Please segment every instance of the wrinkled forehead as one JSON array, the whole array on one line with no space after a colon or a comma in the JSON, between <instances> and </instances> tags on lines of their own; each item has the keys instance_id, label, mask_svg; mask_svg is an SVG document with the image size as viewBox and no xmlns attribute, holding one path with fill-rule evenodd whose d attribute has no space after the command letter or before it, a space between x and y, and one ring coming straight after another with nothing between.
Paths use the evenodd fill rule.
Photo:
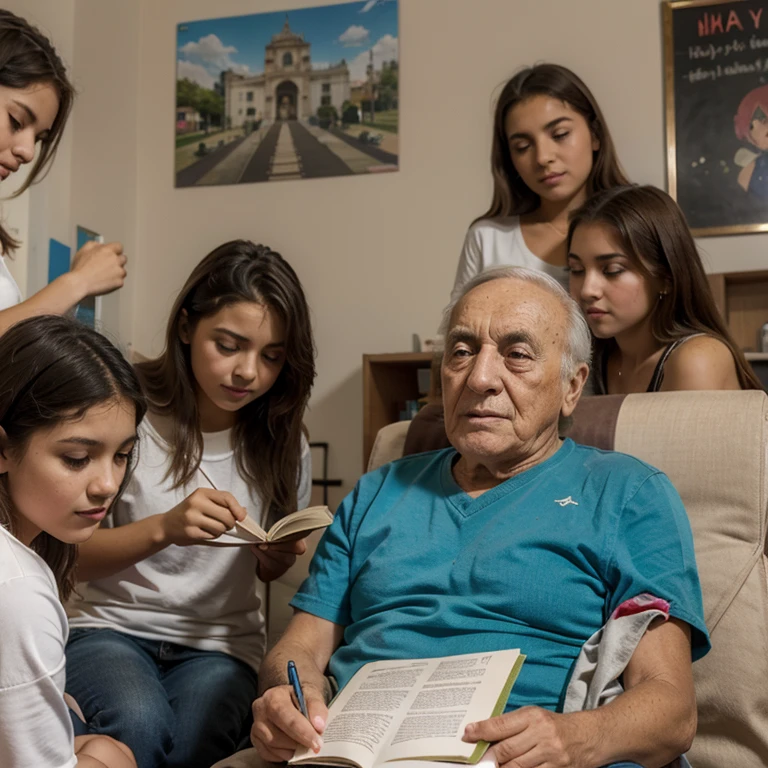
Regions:
<instances>
[{"instance_id":1,"label":"wrinkled forehead","mask_svg":"<svg viewBox=\"0 0 768 768\"><path fill-rule=\"evenodd\" d=\"M539 341L542 346L556 342L561 344L566 330L567 320L565 307L555 295L536 284L513 279L500 279L479 285L467 293L455 307L448 328L447 341L458 331L464 332L469 331L481 337L499 338L514 333L524 333Z\"/></svg>"}]
</instances>

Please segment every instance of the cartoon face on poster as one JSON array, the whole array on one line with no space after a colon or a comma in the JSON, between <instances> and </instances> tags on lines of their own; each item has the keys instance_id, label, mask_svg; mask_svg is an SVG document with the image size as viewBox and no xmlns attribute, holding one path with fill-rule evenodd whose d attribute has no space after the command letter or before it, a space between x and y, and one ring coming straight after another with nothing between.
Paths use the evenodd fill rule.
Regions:
<instances>
[{"instance_id":1,"label":"cartoon face on poster","mask_svg":"<svg viewBox=\"0 0 768 768\"><path fill-rule=\"evenodd\" d=\"M768 202L768 84L751 90L742 100L734 118L736 137L747 145L738 150L735 156L735 163L742 168L738 176L738 184L747 194Z\"/></svg>"},{"instance_id":2,"label":"cartoon face on poster","mask_svg":"<svg viewBox=\"0 0 768 768\"><path fill-rule=\"evenodd\" d=\"M664 6L665 31L668 168L669 191L682 208L694 233L699 236L768 231L768 0L672 0Z\"/></svg>"}]
</instances>

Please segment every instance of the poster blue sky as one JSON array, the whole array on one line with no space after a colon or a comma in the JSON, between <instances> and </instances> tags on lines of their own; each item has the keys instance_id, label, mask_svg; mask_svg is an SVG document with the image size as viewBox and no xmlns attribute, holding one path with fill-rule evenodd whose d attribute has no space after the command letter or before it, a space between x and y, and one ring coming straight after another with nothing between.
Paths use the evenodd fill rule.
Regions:
<instances>
[{"instance_id":1,"label":"poster blue sky","mask_svg":"<svg viewBox=\"0 0 768 768\"><path fill-rule=\"evenodd\" d=\"M374 52L374 67L378 68L382 62L398 58L397 17L397 2L393 0L367 0L359 2L290 10L287 15L292 31L303 35L312 44L312 64L315 69L327 67L345 59L349 67L351 81L365 79L370 47ZM264 49L273 35L281 29L286 18L286 11L196 21L180 24L178 28L178 78L186 77L204 87L211 88L221 72L230 68L238 74L261 74L264 70Z\"/></svg>"}]
</instances>

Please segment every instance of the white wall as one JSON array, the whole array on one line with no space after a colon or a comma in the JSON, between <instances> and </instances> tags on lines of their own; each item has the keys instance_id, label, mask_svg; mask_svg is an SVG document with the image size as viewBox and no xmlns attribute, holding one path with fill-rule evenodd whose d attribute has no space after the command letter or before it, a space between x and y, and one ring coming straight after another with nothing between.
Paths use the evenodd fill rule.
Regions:
<instances>
[{"instance_id":1,"label":"white wall","mask_svg":"<svg viewBox=\"0 0 768 768\"><path fill-rule=\"evenodd\" d=\"M35 292L47 284L49 239L53 238L73 246L70 217L70 185L74 129L71 123L65 131L54 163L46 178L26 192L23 197L3 206L3 214L10 217L9 226L21 229L19 235L24 241L24 247L17 252L17 259L12 268L20 279L19 284L25 296ZM72 65L74 53L74 16L75 0L5 0L2 7L27 19L54 40L58 52L68 67ZM6 195L20 186L18 179L2 191Z\"/></svg>"},{"instance_id":2,"label":"white wall","mask_svg":"<svg viewBox=\"0 0 768 768\"><path fill-rule=\"evenodd\" d=\"M121 240L128 257L128 280L122 290L104 298L102 305L102 320L105 332L124 346L130 344L132 317L139 318L144 313L142 295L136 275L144 254L138 253L136 236L137 200L137 155L145 151L137 142L137 115L139 71L141 44L139 33L140 4L134 1L108 2L101 0L75 0L75 83L79 93L74 112L71 188L71 238L78 224L101 233L106 241ZM163 120L158 120L157 133L173 134L175 111L173 102L167 104ZM145 258L163 258L154 251Z\"/></svg>"},{"instance_id":3,"label":"white wall","mask_svg":"<svg viewBox=\"0 0 768 768\"><path fill-rule=\"evenodd\" d=\"M2 216L3 225L6 229L17 241L19 245L12 257L5 260L7 266L18 286L22 296L27 296L28 280L28 249L30 209L30 190L17 197L12 196L14 192L22 186L31 170L31 165L23 166L5 183L6 187L3 191Z\"/></svg>"},{"instance_id":4,"label":"white wall","mask_svg":"<svg viewBox=\"0 0 768 768\"><path fill-rule=\"evenodd\" d=\"M118 328L142 352L158 352L170 302L194 264L212 248L231 238L245 237L272 245L291 261L304 281L313 309L319 354L317 382L308 421L313 439L331 442L330 475L344 478L346 493L359 475L361 463L362 402L360 365L362 353L408 350L412 331L431 336L450 290L465 227L488 204L491 186L488 164L493 93L519 66L547 59L571 67L592 87L605 112L625 166L634 180L665 185L662 40L659 1L651 0L401 0L401 171L393 174L201 188L173 189L175 26L182 21L325 4L328 0L129 0L106 2L102 0L26 0L10 4L26 8L76 6L75 71L82 90L75 112L71 216L125 242L131 255L129 285L119 299ZM700 240L709 271L730 271L763 268L766 234ZM65 173L66 151L55 170ZM63 23L63 48L71 34Z\"/></svg>"}]
</instances>

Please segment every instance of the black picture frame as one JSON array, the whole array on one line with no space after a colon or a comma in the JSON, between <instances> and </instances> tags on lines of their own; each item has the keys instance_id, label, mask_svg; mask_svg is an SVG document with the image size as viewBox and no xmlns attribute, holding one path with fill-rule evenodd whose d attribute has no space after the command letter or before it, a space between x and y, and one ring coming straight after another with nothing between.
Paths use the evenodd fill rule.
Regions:
<instances>
[{"instance_id":1,"label":"black picture frame","mask_svg":"<svg viewBox=\"0 0 768 768\"><path fill-rule=\"evenodd\" d=\"M667 0L662 5L664 30L667 162L668 191L682 209L695 236L714 236L768 231L768 0Z\"/></svg>"}]
</instances>

